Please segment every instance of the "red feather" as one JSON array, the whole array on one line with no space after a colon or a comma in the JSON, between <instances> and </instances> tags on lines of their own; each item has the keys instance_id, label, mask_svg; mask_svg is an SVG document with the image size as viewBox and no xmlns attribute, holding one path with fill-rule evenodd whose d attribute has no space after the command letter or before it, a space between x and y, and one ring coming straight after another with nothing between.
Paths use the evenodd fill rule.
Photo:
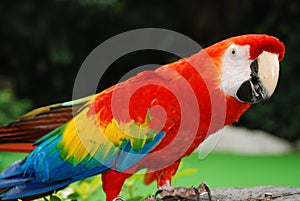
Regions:
<instances>
[{"instance_id":1,"label":"red feather","mask_svg":"<svg viewBox=\"0 0 300 201\"><path fill-rule=\"evenodd\" d=\"M60 104L49 106L39 108L29 112L21 117L20 119L9 124L0 127L0 151L5 152L30 152L36 147L32 144L40 138L66 122L73 118L73 111L79 110L85 102L71 106L63 106Z\"/></svg>"}]
</instances>

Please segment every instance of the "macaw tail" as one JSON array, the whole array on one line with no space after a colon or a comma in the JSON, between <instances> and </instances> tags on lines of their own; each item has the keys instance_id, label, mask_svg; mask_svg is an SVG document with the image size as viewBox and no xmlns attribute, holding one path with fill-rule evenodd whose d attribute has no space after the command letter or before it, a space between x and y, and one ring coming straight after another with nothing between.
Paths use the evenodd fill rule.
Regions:
<instances>
[{"instance_id":1,"label":"macaw tail","mask_svg":"<svg viewBox=\"0 0 300 201\"><path fill-rule=\"evenodd\" d=\"M36 175L31 171L29 174L24 171L24 165L26 162L26 157L25 159L19 160L10 165L9 167L0 174L0 189L3 189L2 192L0 190L0 200L8 200L15 199L23 197L30 197L31 199L41 197L41 196L51 194L55 190L60 189L75 181L69 178L61 181L53 182L46 182L40 181L36 179Z\"/></svg>"},{"instance_id":2,"label":"macaw tail","mask_svg":"<svg viewBox=\"0 0 300 201\"><path fill-rule=\"evenodd\" d=\"M65 130L65 123L63 125L55 129L36 142L35 143L37 146L27 157L12 164L0 174L0 189L4 189L0 193L0 200L15 200L19 198L33 198L51 194L53 191L58 190L78 180L84 179L88 177L103 173L109 170L109 168L103 165L93 158L87 158L90 160L86 160L81 164L71 164L62 158L60 150L57 149L58 143L60 143L62 138L62 134Z\"/></svg>"},{"instance_id":3,"label":"macaw tail","mask_svg":"<svg viewBox=\"0 0 300 201\"><path fill-rule=\"evenodd\" d=\"M34 169L39 167L33 167L31 166L29 170L26 163L34 163L34 161L29 161L28 162L27 158L17 161L12 164L5 170L0 174L0 200L15 200L19 198L28 198L32 199L51 194L54 191L59 190L74 182L78 180L84 179L88 177L96 175L100 173L104 173L110 169L104 166L97 167L90 169L82 170L82 166L70 166L66 164L63 160L58 159L56 162L59 168L55 170L51 170L52 173L56 175L55 180L52 179L40 178L44 176L43 173L34 171Z\"/></svg>"},{"instance_id":4,"label":"macaw tail","mask_svg":"<svg viewBox=\"0 0 300 201\"><path fill-rule=\"evenodd\" d=\"M2 192L0 190L0 200L9 200L24 197L32 199L36 198L50 194L55 190L60 189L75 181L71 179L67 179L62 181L52 182L47 182L37 181L33 175L24 174L22 167L26 159L24 159L15 162L4 171L0 174L0 189L3 189Z\"/></svg>"},{"instance_id":5,"label":"macaw tail","mask_svg":"<svg viewBox=\"0 0 300 201\"><path fill-rule=\"evenodd\" d=\"M0 152L23 152L28 153L32 151L35 147L33 143L40 138L73 118L73 113L79 111L93 96L88 97L84 98L73 101L66 102L38 108L27 113L20 117L20 119L9 124L0 127Z\"/></svg>"},{"instance_id":6,"label":"macaw tail","mask_svg":"<svg viewBox=\"0 0 300 201\"><path fill-rule=\"evenodd\" d=\"M23 166L26 166L26 157L25 159L17 161L11 165L5 170L0 174L0 191L0 200L16 200L20 198L32 199L37 198L48 195L57 190L59 190L76 181L79 180L102 173L104 173L110 169L104 166L91 169L84 171L84 173L68 177L58 180L44 181L40 179L37 179L38 175L35 175L34 171L25 171ZM69 170L75 172L82 167L72 167L75 169ZM59 172L59 170L56 171Z\"/></svg>"}]
</instances>

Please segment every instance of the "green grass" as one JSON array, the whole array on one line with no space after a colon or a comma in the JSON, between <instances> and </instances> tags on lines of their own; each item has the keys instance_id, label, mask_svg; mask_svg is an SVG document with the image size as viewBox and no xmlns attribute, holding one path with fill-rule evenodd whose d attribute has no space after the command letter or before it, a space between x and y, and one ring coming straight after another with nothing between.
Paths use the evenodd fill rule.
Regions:
<instances>
[{"instance_id":1,"label":"green grass","mask_svg":"<svg viewBox=\"0 0 300 201\"><path fill-rule=\"evenodd\" d=\"M194 153L183 160L183 164L177 175L173 181L173 186L198 186L202 181L206 181L210 187L246 187L266 185L278 185L285 186L300 187L300 153L292 153L281 155L271 156L273 155L240 155L224 153L212 153L204 159L200 160L197 153ZM143 185L141 177L135 177L139 179L133 179L124 186L121 196L128 198L130 192L132 197L144 196L156 193L156 183L149 186ZM0 170L2 170L15 160L22 158L26 155L20 155L13 153L0 153ZM98 189L92 194L94 200L95 196L103 201L104 197L102 190ZM135 182L133 186L130 186L132 182ZM197 168L196 172L192 171ZM84 182L83 185L87 185Z\"/></svg>"},{"instance_id":2,"label":"green grass","mask_svg":"<svg viewBox=\"0 0 300 201\"><path fill-rule=\"evenodd\" d=\"M202 160L198 160L198 154L194 153L189 157L184 159L184 168L196 168L200 171L192 175L188 175L183 178L174 181L174 185L196 185L202 181L206 181L211 187L228 187L243 186L247 187L265 185L276 185L300 187L300 153L293 153L281 155L241 155L221 153L215 153L208 155L208 157Z\"/></svg>"}]
</instances>

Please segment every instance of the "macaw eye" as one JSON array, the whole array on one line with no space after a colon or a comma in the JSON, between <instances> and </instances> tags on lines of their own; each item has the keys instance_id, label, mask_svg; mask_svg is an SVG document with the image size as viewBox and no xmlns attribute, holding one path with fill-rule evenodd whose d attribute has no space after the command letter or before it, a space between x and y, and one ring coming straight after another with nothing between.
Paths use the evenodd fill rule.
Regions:
<instances>
[{"instance_id":1,"label":"macaw eye","mask_svg":"<svg viewBox=\"0 0 300 201\"><path fill-rule=\"evenodd\" d=\"M228 58L234 61L241 60L247 60L249 57L249 46L241 46L234 44L233 44L226 50L226 54ZM237 65L239 65L238 63Z\"/></svg>"},{"instance_id":2,"label":"macaw eye","mask_svg":"<svg viewBox=\"0 0 300 201\"><path fill-rule=\"evenodd\" d=\"M230 53L234 58L237 54L237 52L236 48L232 48L230 49Z\"/></svg>"}]
</instances>

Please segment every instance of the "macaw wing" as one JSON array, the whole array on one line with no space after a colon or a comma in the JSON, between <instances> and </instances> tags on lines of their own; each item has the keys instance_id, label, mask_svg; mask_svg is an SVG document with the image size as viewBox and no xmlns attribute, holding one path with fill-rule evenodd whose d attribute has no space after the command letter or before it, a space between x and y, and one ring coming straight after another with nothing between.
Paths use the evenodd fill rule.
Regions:
<instances>
[{"instance_id":1,"label":"macaw wing","mask_svg":"<svg viewBox=\"0 0 300 201\"><path fill-rule=\"evenodd\" d=\"M0 188L6 188L5 194L0 194L3 198L10 199L48 192L65 186L77 180L79 180L114 169L117 171L125 171L134 166L159 145L166 135L167 129L152 125L153 121L149 108L156 103L153 99L157 100L158 94L168 100L163 102L171 107L170 111L173 113L173 105L170 97L163 93L162 87L145 87L133 96L133 102L130 106L133 110L134 114L131 119L113 117L111 106L113 87L93 97L79 111L73 118L55 129L35 142L36 148L31 152L27 158L16 163L7 168L0 176ZM127 82L120 91L124 92L120 97L121 102L130 88L130 84L139 86L138 81L143 79L138 79L134 82ZM169 128L174 122L170 119L171 124L165 128ZM161 81L158 77L154 82Z\"/></svg>"},{"instance_id":2,"label":"macaw wing","mask_svg":"<svg viewBox=\"0 0 300 201\"><path fill-rule=\"evenodd\" d=\"M148 127L149 122L139 124L132 120L129 122L121 122L113 118L103 126L104 122L96 118L102 114L92 115L88 115L90 108L85 108L75 118L68 122L66 126L60 142L58 144L58 149L61 151L63 159L73 166L75 166L79 164L84 166L88 169L91 169L95 167L104 166L120 171L124 171L134 165L153 149L161 140L164 137L165 131L156 131ZM104 111L103 108L100 113Z\"/></svg>"},{"instance_id":3,"label":"macaw wing","mask_svg":"<svg viewBox=\"0 0 300 201\"><path fill-rule=\"evenodd\" d=\"M6 169L0 176L0 188L5 188L7 189L1 196L6 199L10 199L48 192L61 188L73 182L114 169L118 171L125 171L136 164L152 150L154 149L164 136L166 132L156 132L147 127L146 124L140 125L132 121L125 124L121 123L114 119L103 129L99 125L95 115L88 116L90 107L86 107L72 119L41 138L35 142L36 147L29 155L26 159L16 162ZM134 132L139 135L139 137L128 135L128 132Z\"/></svg>"},{"instance_id":4,"label":"macaw wing","mask_svg":"<svg viewBox=\"0 0 300 201\"><path fill-rule=\"evenodd\" d=\"M34 148L33 143L41 137L73 118L73 112L79 111L93 96L91 96L73 101L72 101L51 105L39 108L38 108L27 113L20 117L20 119L9 124L0 127L0 151L31 152Z\"/></svg>"}]
</instances>

